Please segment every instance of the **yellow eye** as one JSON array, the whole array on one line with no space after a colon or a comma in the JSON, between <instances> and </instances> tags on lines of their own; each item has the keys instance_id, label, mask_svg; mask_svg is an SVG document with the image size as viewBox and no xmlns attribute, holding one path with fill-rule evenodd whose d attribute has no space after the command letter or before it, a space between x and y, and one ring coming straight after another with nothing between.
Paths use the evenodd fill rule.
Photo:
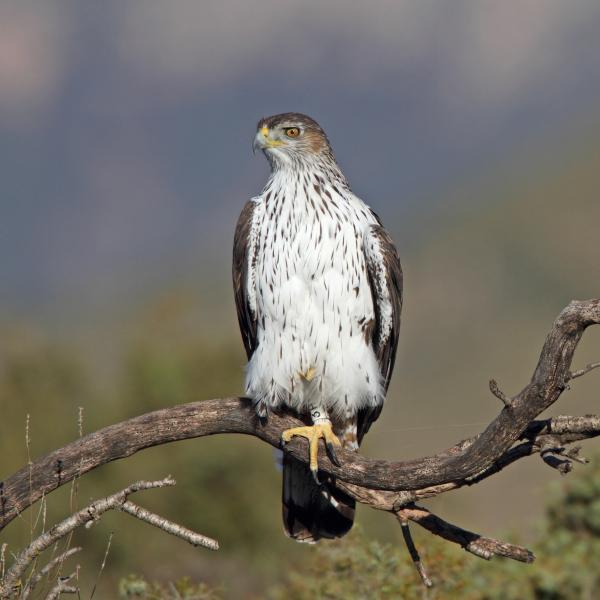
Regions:
<instances>
[{"instance_id":1,"label":"yellow eye","mask_svg":"<svg viewBox=\"0 0 600 600\"><path fill-rule=\"evenodd\" d=\"M295 127L290 127L285 129L285 134L289 137L294 138L299 136L300 132L299 128Z\"/></svg>"}]
</instances>

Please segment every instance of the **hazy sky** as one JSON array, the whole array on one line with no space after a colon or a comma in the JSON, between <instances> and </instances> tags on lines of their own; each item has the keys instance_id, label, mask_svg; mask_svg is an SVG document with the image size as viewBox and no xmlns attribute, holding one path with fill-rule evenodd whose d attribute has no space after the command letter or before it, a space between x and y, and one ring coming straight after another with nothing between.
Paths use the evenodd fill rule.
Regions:
<instances>
[{"instance_id":1,"label":"hazy sky","mask_svg":"<svg viewBox=\"0 0 600 600\"><path fill-rule=\"evenodd\" d=\"M211 264L228 271L232 230L243 201L260 191L267 172L266 162L249 150L256 121L263 115L291 110L306 112L321 122L354 189L385 217L406 216L439 200L448 186L471 179L534 139L549 139L596 109L600 98L600 3L590 0L374 1L367 3L264 0L260 1L43 1L14 0L0 4L0 153L3 189L0 198L0 314L27 314L90 301L117 300L175 270L186 276Z\"/></svg>"}]
</instances>

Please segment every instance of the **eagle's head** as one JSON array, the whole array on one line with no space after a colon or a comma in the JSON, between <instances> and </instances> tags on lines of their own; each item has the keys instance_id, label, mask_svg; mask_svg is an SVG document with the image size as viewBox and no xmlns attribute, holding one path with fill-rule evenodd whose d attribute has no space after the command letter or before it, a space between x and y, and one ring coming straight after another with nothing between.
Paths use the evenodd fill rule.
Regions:
<instances>
[{"instance_id":1,"label":"eagle's head","mask_svg":"<svg viewBox=\"0 0 600 600\"><path fill-rule=\"evenodd\" d=\"M333 156L327 136L318 123L308 116L298 113L284 113L260 119L258 123L253 148L262 150L273 167L307 161L320 156L332 160Z\"/></svg>"}]
</instances>

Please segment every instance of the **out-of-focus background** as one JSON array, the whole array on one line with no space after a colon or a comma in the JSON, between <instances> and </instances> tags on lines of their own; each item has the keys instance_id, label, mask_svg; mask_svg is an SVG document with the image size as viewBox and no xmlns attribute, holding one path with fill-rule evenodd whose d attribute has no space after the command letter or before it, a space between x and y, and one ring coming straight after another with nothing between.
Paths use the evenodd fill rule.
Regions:
<instances>
[{"instance_id":1,"label":"out-of-focus background","mask_svg":"<svg viewBox=\"0 0 600 600\"><path fill-rule=\"evenodd\" d=\"M80 2L8 0L0 8L0 477L79 435L78 413L83 406L83 433L140 413L186 401L241 393L244 357L238 333L229 276L233 228L243 202L260 191L268 172L264 157L251 155L256 120L275 112L301 111L317 119L329 134L337 157L355 192L376 209L397 243L405 272L405 305L397 367L386 408L362 449L367 455L398 460L432 453L479 431L501 408L486 386L493 376L507 394L515 394L529 379L551 320L569 300L600 295L600 4L594 1L529 0L498 2L375 1L364 3L265 0ZM178 489L145 493L138 501L222 541L218 555L195 549L118 513L77 537L85 546L83 577L95 578L110 530L114 532L106 570L96 597L112 598L113 582L130 571L165 580L185 576L224 586L227 597L263 597L268 586L315 551L284 539L280 525L279 479L269 447L254 440L223 436L156 448L92 474L79 483L77 502L109 493L134 479L175 476ZM535 524L543 509L548 483L558 475L531 458L484 483L430 502L444 517L486 534L513 532L535 548ZM598 377L593 373L573 384L552 413L597 412ZM401 543L388 517L363 510L357 514L366 538ZM600 356L600 331L588 331L575 359L579 366ZM14 549L29 538L31 514L26 513L3 533ZM67 514L69 489L49 497L49 518Z\"/></svg>"}]
</instances>

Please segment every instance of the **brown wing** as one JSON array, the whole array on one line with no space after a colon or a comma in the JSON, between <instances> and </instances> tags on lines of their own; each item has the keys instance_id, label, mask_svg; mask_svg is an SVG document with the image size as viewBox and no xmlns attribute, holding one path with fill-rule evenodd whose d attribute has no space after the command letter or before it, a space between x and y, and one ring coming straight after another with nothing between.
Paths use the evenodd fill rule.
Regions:
<instances>
[{"instance_id":1,"label":"brown wing","mask_svg":"<svg viewBox=\"0 0 600 600\"><path fill-rule=\"evenodd\" d=\"M256 205L255 201L251 200L245 204L238 220L234 237L232 274L238 320L244 345L248 359L252 356L257 344L256 336L257 328L256 313L251 304L248 293L248 287L249 275L254 268L255 262L256 249L252 238L252 224Z\"/></svg>"},{"instance_id":2,"label":"brown wing","mask_svg":"<svg viewBox=\"0 0 600 600\"><path fill-rule=\"evenodd\" d=\"M399 337L403 287L403 276L399 257L396 249L387 231L380 225L373 225L371 230L365 255L375 314L371 340L377 357L381 373L385 383L385 392L387 392L392 374ZM382 408L382 403L377 406L363 409L358 413L357 433L359 444L374 421L378 418Z\"/></svg>"}]
</instances>

